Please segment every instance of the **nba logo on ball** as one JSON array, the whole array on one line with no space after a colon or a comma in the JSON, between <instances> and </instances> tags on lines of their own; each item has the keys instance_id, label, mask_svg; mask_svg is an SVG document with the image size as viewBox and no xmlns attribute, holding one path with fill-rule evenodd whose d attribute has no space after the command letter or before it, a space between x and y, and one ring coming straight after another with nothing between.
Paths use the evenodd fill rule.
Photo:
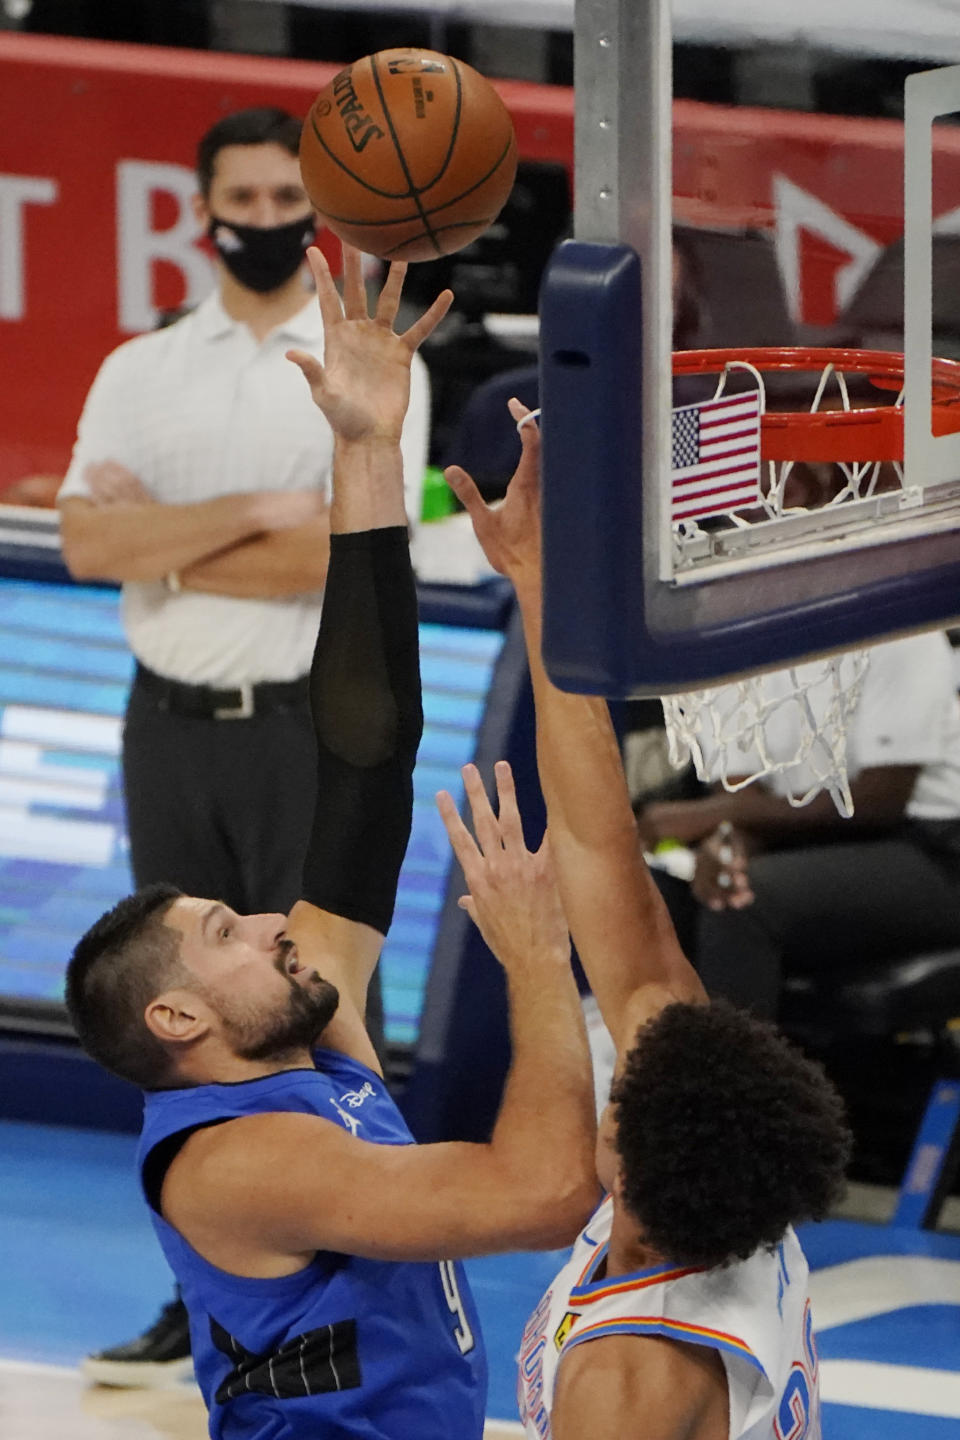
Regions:
<instances>
[{"instance_id":1,"label":"nba logo on ball","mask_svg":"<svg viewBox=\"0 0 960 1440\"><path fill-rule=\"evenodd\" d=\"M387 259L428 261L463 248L486 230L504 206L514 182L517 162L516 138L508 111L491 84L467 64L436 52L397 48L368 56L341 71L317 98L305 121L300 146L300 164L304 185L316 210L335 235L367 253Z\"/></svg>"}]
</instances>

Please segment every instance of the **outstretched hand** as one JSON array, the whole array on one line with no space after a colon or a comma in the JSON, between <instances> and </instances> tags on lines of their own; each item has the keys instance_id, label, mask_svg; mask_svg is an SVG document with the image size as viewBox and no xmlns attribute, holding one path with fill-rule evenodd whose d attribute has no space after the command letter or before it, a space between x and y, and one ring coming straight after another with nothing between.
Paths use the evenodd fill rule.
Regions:
<instances>
[{"instance_id":1,"label":"outstretched hand","mask_svg":"<svg viewBox=\"0 0 960 1440\"><path fill-rule=\"evenodd\" d=\"M496 505L487 505L471 477L459 466L448 467L444 472L447 482L469 514L479 543L493 568L510 579L516 588L526 585L539 587L541 575L540 486L540 435L535 419L525 419L533 413L516 398L508 402L509 413L518 424L522 447L520 462L509 484L505 499Z\"/></svg>"},{"instance_id":2,"label":"outstretched hand","mask_svg":"<svg viewBox=\"0 0 960 1440\"><path fill-rule=\"evenodd\" d=\"M343 301L339 297L327 262L319 248L311 247L306 254L315 281L324 330L324 356L322 362L308 352L292 349L285 356L300 368L310 387L312 396L339 438L347 441L399 441L409 397L409 378L412 356L445 315L453 299L452 291L444 290L422 316L401 335L394 330L407 264L392 263L371 317L369 313L360 252L344 244Z\"/></svg>"},{"instance_id":3,"label":"outstretched hand","mask_svg":"<svg viewBox=\"0 0 960 1440\"><path fill-rule=\"evenodd\" d=\"M476 924L487 944L509 974L537 965L569 962L570 947L567 926L556 883L546 834L538 851L530 853L525 844L511 769L503 760L495 766L499 814L494 814L477 768L468 764L462 771L477 840L470 835L449 792L440 791L436 801L453 849L463 870L469 893L458 902Z\"/></svg>"}]
</instances>

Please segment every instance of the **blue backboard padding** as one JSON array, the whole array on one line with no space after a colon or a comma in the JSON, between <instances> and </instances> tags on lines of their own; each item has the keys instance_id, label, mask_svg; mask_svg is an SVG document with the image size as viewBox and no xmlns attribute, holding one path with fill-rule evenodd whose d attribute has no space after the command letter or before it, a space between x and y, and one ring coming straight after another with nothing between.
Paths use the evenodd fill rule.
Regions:
<instances>
[{"instance_id":1,"label":"blue backboard padding","mask_svg":"<svg viewBox=\"0 0 960 1440\"><path fill-rule=\"evenodd\" d=\"M639 408L642 389L642 317L640 260L631 247L567 241L555 251L545 275L540 307L544 587L544 659L554 681L569 688L597 688L590 681L611 682L628 664L632 591L642 587L642 573L631 564L634 538L641 536L642 454Z\"/></svg>"},{"instance_id":2,"label":"blue backboard padding","mask_svg":"<svg viewBox=\"0 0 960 1440\"><path fill-rule=\"evenodd\" d=\"M42 712L38 722L56 721L56 739L46 740L18 722L15 738L38 747L40 773L31 774L0 760L0 1002L61 1001L64 967L76 938L101 912L131 888L118 756L91 748L77 713L120 720L133 667L120 620L118 592L99 588L0 578L0 743L5 737L5 707L22 704ZM425 730L414 780L414 825L399 889L395 919L383 953L387 1038L405 1044L416 1040L428 968L450 866L450 850L433 798L442 787L461 799L460 767L472 758L491 676L503 644L503 631L433 623L421 624ZM51 844L84 851L88 836L99 859L67 863ZM71 803L67 789L78 784L95 800L95 809ZM31 786L27 804L21 799L24 784Z\"/></svg>"}]
</instances>

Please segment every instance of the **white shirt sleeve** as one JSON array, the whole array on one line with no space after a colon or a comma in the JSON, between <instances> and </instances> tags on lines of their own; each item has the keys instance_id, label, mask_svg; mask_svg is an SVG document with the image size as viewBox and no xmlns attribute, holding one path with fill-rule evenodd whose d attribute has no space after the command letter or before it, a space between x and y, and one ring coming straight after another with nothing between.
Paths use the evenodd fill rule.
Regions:
<instances>
[{"instance_id":1,"label":"white shirt sleeve","mask_svg":"<svg viewBox=\"0 0 960 1440\"><path fill-rule=\"evenodd\" d=\"M85 476L87 465L108 460L120 463L138 475L139 457L134 435L129 424L131 389L131 371L128 341L105 358L88 393L78 425L78 431L67 473L58 493L58 500L75 497L89 498L90 492Z\"/></svg>"},{"instance_id":2,"label":"white shirt sleeve","mask_svg":"<svg viewBox=\"0 0 960 1440\"><path fill-rule=\"evenodd\" d=\"M410 400L401 438L401 446L403 458L405 505L412 532L416 530L421 520L423 500L424 475L427 462L430 427L430 407L431 403L429 373L426 364L419 354L415 353L412 360L410 382Z\"/></svg>"},{"instance_id":3,"label":"white shirt sleeve","mask_svg":"<svg viewBox=\"0 0 960 1440\"><path fill-rule=\"evenodd\" d=\"M950 643L942 631L889 642L871 648L871 657L851 736L851 758L857 769L894 765L928 765L944 758L957 701L954 686Z\"/></svg>"}]
</instances>

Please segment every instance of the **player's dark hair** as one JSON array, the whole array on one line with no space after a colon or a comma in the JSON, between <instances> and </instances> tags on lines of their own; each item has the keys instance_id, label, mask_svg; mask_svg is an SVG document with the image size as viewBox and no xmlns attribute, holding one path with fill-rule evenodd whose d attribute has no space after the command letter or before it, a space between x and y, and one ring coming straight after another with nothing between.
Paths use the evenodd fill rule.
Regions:
<instances>
[{"instance_id":1,"label":"player's dark hair","mask_svg":"<svg viewBox=\"0 0 960 1440\"><path fill-rule=\"evenodd\" d=\"M623 1203L640 1224L645 1240L671 1263L708 1268L749 1257L756 1249L777 1245L789 1225L822 1217L841 1194L852 1142L840 1097L821 1069L769 1025L721 1000L705 1005L673 1003L642 1028L612 1091Z\"/></svg>"},{"instance_id":2,"label":"player's dark hair","mask_svg":"<svg viewBox=\"0 0 960 1440\"><path fill-rule=\"evenodd\" d=\"M180 936L163 922L167 912L181 892L173 885L155 884L123 899L89 928L76 945L66 971L66 1005L81 1044L91 1057L118 1076L146 1089L161 1088L168 1082L171 1060L165 1048L146 1026L144 1011L149 1002L169 986L188 979L179 954Z\"/></svg>"},{"instance_id":3,"label":"player's dark hair","mask_svg":"<svg viewBox=\"0 0 960 1440\"><path fill-rule=\"evenodd\" d=\"M278 107L253 107L227 115L217 122L203 135L197 146L196 169L198 184L204 198L208 197L214 173L216 157L220 150L231 145L254 145L270 143L280 145L294 156L298 155L302 122L288 112Z\"/></svg>"}]
</instances>

